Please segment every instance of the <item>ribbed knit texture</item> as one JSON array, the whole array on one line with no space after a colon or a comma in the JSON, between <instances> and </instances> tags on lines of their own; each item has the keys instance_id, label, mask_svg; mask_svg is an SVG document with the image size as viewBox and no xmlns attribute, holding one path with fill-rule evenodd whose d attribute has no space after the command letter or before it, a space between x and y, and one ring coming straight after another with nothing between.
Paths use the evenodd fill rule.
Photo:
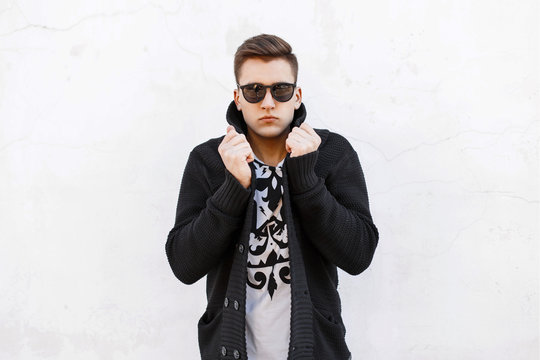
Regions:
<instances>
[{"instance_id":1,"label":"ribbed knit texture","mask_svg":"<svg viewBox=\"0 0 540 360\"><path fill-rule=\"evenodd\" d=\"M291 273L291 335L289 359L347 360L350 355L345 339L345 328L341 315L341 304L337 290L338 282L336 266L351 274L359 274L370 265L378 242L378 231L372 220L364 176L356 152L343 136L321 129L315 129L322 141L317 151L297 157L286 156L283 169L283 213L288 227ZM247 248L253 212L254 180L248 189L244 188L224 166L217 149L223 137L219 137L199 145L190 153L181 184L174 227L169 232L166 244L166 254L175 276L184 283L190 284L207 275L207 293L208 305L198 324L199 343L202 359L246 359L245 314ZM245 122L232 101L227 111L227 120L239 131L245 131ZM296 112L291 126L299 126L305 119L306 113L304 104ZM256 178L251 163L252 179Z\"/></svg>"}]
</instances>

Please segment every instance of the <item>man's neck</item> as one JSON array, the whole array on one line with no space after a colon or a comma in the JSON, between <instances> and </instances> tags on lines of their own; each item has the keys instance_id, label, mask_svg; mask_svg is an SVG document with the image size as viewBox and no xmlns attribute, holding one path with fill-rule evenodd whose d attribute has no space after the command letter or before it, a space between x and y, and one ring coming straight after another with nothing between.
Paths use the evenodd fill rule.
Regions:
<instances>
[{"instance_id":1,"label":"man's neck","mask_svg":"<svg viewBox=\"0 0 540 360\"><path fill-rule=\"evenodd\" d=\"M249 128L246 137L253 151L258 159L270 166L276 166L280 161L284 159L287 153L285 146L286 140L290 131L289 129L280 135L274 138L268 138L262 137L254 133Z\"/></svg>"}]
</instances>

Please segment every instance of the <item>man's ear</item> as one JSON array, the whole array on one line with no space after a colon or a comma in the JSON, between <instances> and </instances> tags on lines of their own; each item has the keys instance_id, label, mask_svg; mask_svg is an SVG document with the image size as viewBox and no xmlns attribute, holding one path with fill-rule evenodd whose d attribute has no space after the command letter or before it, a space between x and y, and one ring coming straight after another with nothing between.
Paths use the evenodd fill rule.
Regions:
<instances>
[{"instance_id":1,"label":"man's ear","mask_svg":"<svg viewBox=\"0 0 540 360\"><path fill-rule=\"evenodd\" d=\"M295 110L298 110L302 102L302 91L300 87L297 87L295 91Z\"/></svg>"},{"instance_id":2,"label":"man's ear","mask_svg":"<svg viewBox=\"0 0 540 360\"><path fill-rule=\"evenodd\" d=\"M241 111L241 105L239 101L239 93L238 89L234 89L233 93L234 101L238 110Z\"/></svg>"}]
</instances>

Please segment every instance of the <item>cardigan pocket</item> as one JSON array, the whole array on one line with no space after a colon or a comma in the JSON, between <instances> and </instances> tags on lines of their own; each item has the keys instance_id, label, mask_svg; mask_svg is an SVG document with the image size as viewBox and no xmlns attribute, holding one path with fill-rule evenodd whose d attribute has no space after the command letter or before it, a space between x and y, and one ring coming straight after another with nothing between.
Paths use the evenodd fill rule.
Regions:
<instances>
[{"instance_id":1,"label":"cardigan pocket","mask_svg":"<svg viewBox=\"0 0 540 360\"><path fill-rule=\"evenodd\" d=\"M314 316L313 321L315 343L314 354L317 359L325 359L348 360L351 354L345 342L345 328L340 316L336 316L330 311L323 309L318 309L313 306L313 312Z\"/></svg>"},{"instance_id":2,"label":"cardigan pocket","mask_svg":"<svg viewBox=\"0 0 540 360\"><path fill-rule=\"evenodd\" d=\"M215 359L219 351L220 331L222 314L223 310L221 309L207 309L198 322L198 333L199 347L202 359Z\"/></svg>"}]
</instances>

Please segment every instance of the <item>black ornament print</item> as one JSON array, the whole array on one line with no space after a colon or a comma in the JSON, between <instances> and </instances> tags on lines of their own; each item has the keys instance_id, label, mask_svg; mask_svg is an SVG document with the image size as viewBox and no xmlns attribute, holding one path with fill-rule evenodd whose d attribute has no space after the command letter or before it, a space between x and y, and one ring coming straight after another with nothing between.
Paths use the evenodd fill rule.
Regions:
<instances>
[{"instance_id":1,"label":"black ornament print","mask_svg":"<svg viewBox=\"0 0 540 360\"><path fill-rule=\"evenodd\" d=\"M257 175L256 182L256 195L260 203L253 199L257 208L252 221L248 259L248 285L255 289L263 289L265 285L271 299L280 284L290 284L290 273L288 247L287 227L281 215L282 196L283 192L282 177L282 166L271 167L255 159L254 163Z\"/></svg>"}]
</instances>

